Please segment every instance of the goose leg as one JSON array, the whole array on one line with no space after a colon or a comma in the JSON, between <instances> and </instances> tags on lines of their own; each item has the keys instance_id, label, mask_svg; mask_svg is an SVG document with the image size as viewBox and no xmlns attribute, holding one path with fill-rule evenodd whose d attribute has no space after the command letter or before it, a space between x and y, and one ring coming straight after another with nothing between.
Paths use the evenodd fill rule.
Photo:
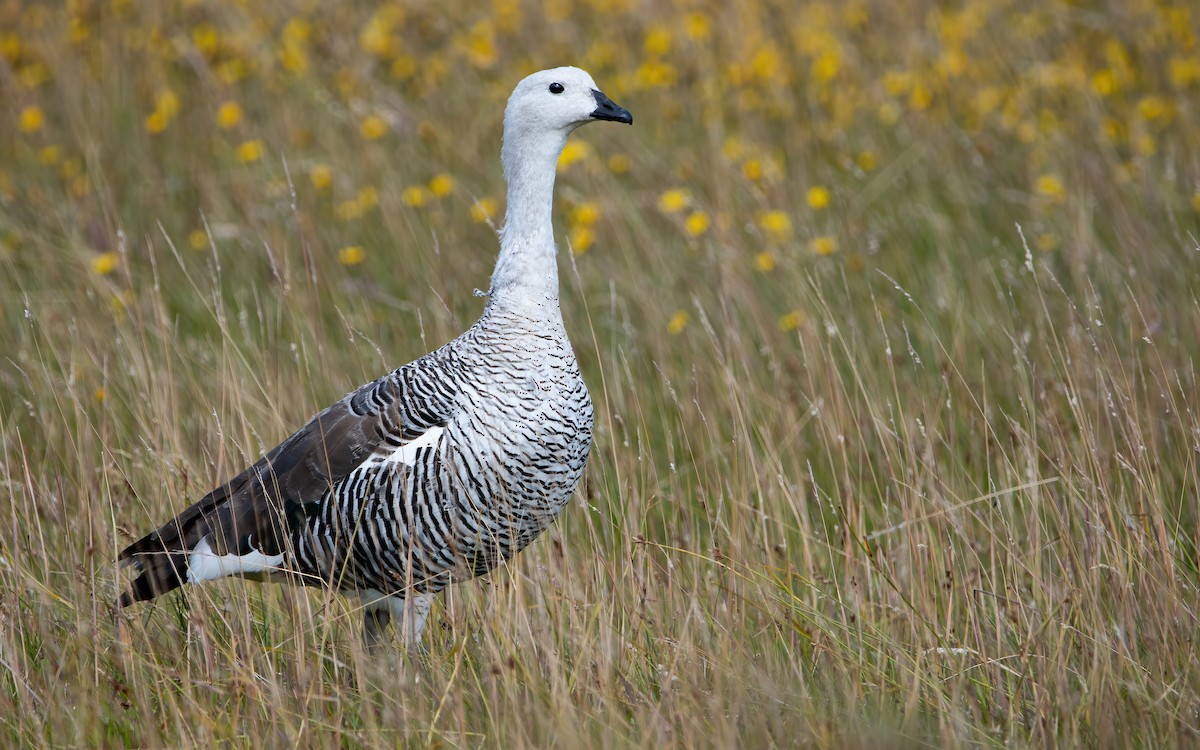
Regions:
<instances>
[{"instance_id":1,"label":"goose leg","mask_svg":"<svg viewBox=\"0 0 1200 750\"><path fill-rule=\"evenodd\" d=\"M375 652L386 640L386 628L395 620L401 642L407 649L413 649L419 644L431 606L433 595L428 593L422 594L413 593L406 597L385 595L373 590L360 592L364 611L364 624L363 633L364 643L369 652Z\"/></svg>"},{"instance_id":2,"label":"goose leg","mask_svg":"<svg viewBox=\"0 0 1200 750\"><path fill-rule=\"evenodd\" d=\"M366 650L370 653L377 653L386 640L386 631L392 619L391 610L386 608L368 609L364 612L363 640Z\"/></svg>"},{"instance_id":3,"label":"goose leg","mask_svg":"<svg viewBox=\"0 0 1200 750\"><path fill-rule=\"evenodd\" d=\"M391 611L400 618L397 625L402 643L410 650L416 648L420 641L430 609L434 594L410 594L407 600L392 596L392 601L398 606Z\"/></svg>"}]
</instances>

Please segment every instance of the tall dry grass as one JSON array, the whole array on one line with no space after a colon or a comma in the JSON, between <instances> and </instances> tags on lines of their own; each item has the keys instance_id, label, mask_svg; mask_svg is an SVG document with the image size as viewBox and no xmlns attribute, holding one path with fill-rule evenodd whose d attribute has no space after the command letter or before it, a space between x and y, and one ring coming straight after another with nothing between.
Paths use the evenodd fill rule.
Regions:
<instances>
[{"instance_id":1,"label":"tall dry grass","mask_svg":"<svg viewBox=\"0 0 1200 750\"><path fill-rule=\"evenodd\" d=\"M496 2L482 9L463 4L128 2L0 5L0 353L0 583L0 737L10 745L594 746L1169 745L1198 742L1196 341L1200 340L1196 14L1185 5L1142 3L774 3ZM355 604L334 594L227 580L116 615L110 606L122 580L112 561L123 545L243 467L335 397L453 337L479 313L496 241L479 209L503 194L497 159L503 100L521 74L563 61L582 64L637 118L635 129L586 128L558 181L564 314L597 406L597 437L584 488L551 531L495 576L454 588L437 603L420 652L363 653Z\"/></svg>"}]
</instances>

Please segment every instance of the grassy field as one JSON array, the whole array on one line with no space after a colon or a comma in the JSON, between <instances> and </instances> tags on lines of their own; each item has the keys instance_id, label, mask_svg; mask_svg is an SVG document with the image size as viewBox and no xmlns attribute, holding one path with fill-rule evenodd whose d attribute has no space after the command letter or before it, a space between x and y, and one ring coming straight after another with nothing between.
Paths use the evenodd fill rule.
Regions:
<instances>
[{"instance_id":1,"label":"grassy field","mask_svg":"<svg viewBox=\"0 0 1200 750\"><path fill-rule=\"evenodd\" d=\"M1200 13L1186 2L1022 0L793 2L570 0L423 3L197 0L0 1L0 744L11 746L547 747L1162 746L1200 744L1197 353L1200 345ZM578 132L560 164L556 207L565 318L597 406L597 436L583 491L552 530L499 574L455 588L437 602L420 651L362 652L356 603L332 594L229 580L115 615L118 549L241 468L344 392L449 340L480 314L504 198L497 153L504 100L522 75L558 64L579 64L636 117L633 129L593 126Z\"/></svg>"}]
</instances>

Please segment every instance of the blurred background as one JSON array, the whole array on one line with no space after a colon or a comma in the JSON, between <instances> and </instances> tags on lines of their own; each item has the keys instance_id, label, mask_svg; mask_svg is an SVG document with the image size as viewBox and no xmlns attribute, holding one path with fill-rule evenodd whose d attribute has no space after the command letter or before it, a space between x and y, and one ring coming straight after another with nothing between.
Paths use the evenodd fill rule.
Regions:
<instances>
[{"instance_id":1,"label":"blurred background","mask_svg":"<svg viewBox=\"0 0 1200 750\"><path fill-rule=\"evenodd\" d=\"M0 732L17 745L278 744L599 745L1109 744L1135 733L1151 746L1194 740L1199 729L1196 343L1200 338L1200 9L1158 0L836 2L573 0L412 1L0 0L0 515L7 530L0 538ZM565 318L597 406L597 436L585 489L550 534L489 582L461 585L437 607L422 655L369 657L358 648L354 604L335 595L229 581L112 618L116 550L258 457L334 398L454 337L481 312L505 200L498 159L503 105L516 81L537 69L577 64L636 118L634 128L595 125L576 132L560 160L555 206Z\"/></svg>"}]
</instances>

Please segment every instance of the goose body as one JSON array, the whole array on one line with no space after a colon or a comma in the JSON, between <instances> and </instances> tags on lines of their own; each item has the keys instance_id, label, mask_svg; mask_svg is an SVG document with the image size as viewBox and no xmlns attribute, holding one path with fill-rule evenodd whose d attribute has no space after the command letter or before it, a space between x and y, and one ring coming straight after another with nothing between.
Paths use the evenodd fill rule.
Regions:
<instances>
[{"instance_id":1,"label":"goose body","mask_svg":"<svg viewBox=\"0 0 1200 750\"><path fill-rule=\"evenodd\" d=\"M118 605L151 599L180 586L235 575L327 586L362 597L367 640L376 641L391 618L399 618L402 638L411 644L420 637L433 595L452 583L486 573L524 548L555 520L581 480L591 443L594 410L561 318L551 212L555 165L570 131L593 119L633 122L631 116L598 91L589 74L576 68L557 68L530 75L516 87L506 109L502 160L509 196L500 252L482 317L448 344L365 385L330 406L252 466L122 552L118 559L140 571Z\"/></svg>"}]
</instances>

